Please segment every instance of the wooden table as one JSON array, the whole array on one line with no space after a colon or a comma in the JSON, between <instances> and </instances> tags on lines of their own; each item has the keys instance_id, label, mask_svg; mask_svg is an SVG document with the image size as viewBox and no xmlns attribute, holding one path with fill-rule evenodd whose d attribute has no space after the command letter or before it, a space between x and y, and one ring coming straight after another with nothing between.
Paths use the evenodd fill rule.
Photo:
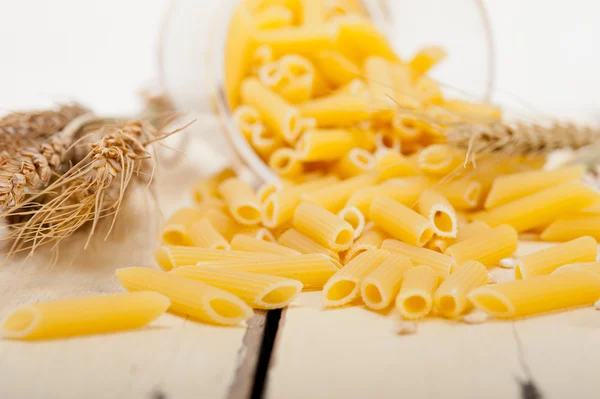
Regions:
<instances>
[{"instance_id":1,"label":"wooden table","mask_svg":"<svg viewBox=\"0 0 600 399\"><path fill-rule=\"evenodd\" d=\"M531 377L546 398L600 398L600 312L587 309L513 322L489 322L477 326L439 320L426 320L420 323L418 334L400 337L393 332L397 315L376 313L359 306L323 311L320 306L320 292L308 292L301 295L282 315L272 356L264 396L270 399L291 398L521 398L521 381ZM0 340L0 399L71 399L121 398L126 399L249 398L253 389L255 368L266 366L260 355L266 316L258 313L245 328L213 327L167 314L141 331L32 343ZM99 233L87 251L81 250L81 240L61 247L61 261L52 268L41 255L24 264L13 262L0 268L0 318L16 305L44 300L122 291L114 275L114 269L124 266L154 264L150 251L155 242L157 220L150 204L141 202L145 196L132 201L111 238L105 243ZM160 186L160 209L167 212L187 202L188 185L200 172L186 161L182 166L162 175ZM539 243L521 245L520 252L526 252L540 248ZM506 271L494 271L501 280Z\"/></svg>"}]
</instances>

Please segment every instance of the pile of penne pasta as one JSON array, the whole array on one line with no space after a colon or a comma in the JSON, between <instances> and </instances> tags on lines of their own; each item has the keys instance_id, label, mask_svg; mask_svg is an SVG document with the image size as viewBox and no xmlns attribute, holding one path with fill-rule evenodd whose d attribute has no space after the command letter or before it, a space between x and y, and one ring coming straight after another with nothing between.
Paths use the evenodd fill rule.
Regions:
<instances>
[{"instance_id":1,"label":"pile of penne pasta","mask_svg":"<svg viewBox=\"0 0 600 399\"><path fill-rule=\"evenodd\" d=\"M445 98L437 82L426 76L427 72L446 56L444 50L437 46L424 47L409 61L403 61L395 53L385 37L364 14L358 2L351 0L328 1L324 0L252 0L239 2L231 21L226 45L225 64L225 89L237 131L278 176L299 182L314 172L333 173L346 179L403 161L407 169L411 167L405 157L420 157L416 162L426 162L440 152L453 152L445 146L437 147L419 156L417 151L432 144L445 143L444 129L465 122L493 122L501 118L501 110L493 105ZM453 165L434 165L440 174Z\"/></svg>"}]
</instances>

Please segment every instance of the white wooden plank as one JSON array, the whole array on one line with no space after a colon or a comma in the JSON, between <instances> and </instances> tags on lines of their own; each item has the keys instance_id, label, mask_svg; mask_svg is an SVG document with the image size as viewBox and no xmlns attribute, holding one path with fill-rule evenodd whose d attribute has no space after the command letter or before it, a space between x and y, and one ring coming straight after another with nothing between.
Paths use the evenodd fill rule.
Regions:
<instances>
[{"instance_id":1,"label":"white wooden plank","mask_svg":"<svg viewBox=\"0 0 600 399\"><path fill-rule=\"evenodd\" d=\"M506 398L521 398L519 380L527 376L520 360L520 352L513 325L524 349L523 356L535 383L547 398L575 397L592 399L598 397L597 371L600 367L600 313L590 308L516 321L492 321L477 325L470 325L438 319L428 319L419 323L417 334L400 336L393 333L399 317L393 311L386 315L370 311L362 306L356 306L324 311L320 304L320 292L303 293L287 311L279 333L268 381L267 398L361 398L365 397L388 398ZM521 245L520 252L524 253L541 248L544 244L529 244ZM500 279L505 279L510 270L495 270L494 274Z\"/></svg>"}]
</instances>

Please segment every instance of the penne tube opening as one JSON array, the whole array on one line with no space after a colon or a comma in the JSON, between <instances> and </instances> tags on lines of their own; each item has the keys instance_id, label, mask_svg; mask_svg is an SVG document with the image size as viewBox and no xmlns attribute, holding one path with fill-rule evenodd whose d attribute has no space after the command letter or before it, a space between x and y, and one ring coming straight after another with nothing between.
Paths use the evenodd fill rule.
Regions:
<instances>
[{"instance_id":1,"label":"penne tube opening","mask_svg":"<svg viewBox=\"0 0 600 399\"><path fill-rule=\"evenodd\" d=\"M349 247L352 243L354 237L354 233L352 229L344 228L340 228L336 235L335 236L334 246L338 248L343 248L345 249Z\"/></svg>"},{"instance_id":2,"label":"penne tube opening","mask_svg":"<svg viewBox=\"0 0 600 399\"><path fill-rule=\"evenodd\" d=\"M368 306L373 309L381 309L383 303L384 305L389 303L389 298L386 297L384 293L385 291L378 281L368 281L366 280L363 284L361 293L363 301Z\"/></svg>"},{"instance_id":3,"label":"penne tube opening","mask_svg":"<svg viewBox=\"0 0 600 399\"><path fill-rule=\"evenodd\" d=\"M6 317L0 327L0 335L7 338L16 339L27 337L34 331L39 323L41 313L39 309L34 306L26 305L15 310Z\"/></svg>"},{"instance_id":4,"label":"penne tube opening","mask_svg":"<svg viewBox=\"0 0 600 399\"><path fill-rule=\"evenodd\" d=\"M292 143L296 141L301 132L303 124L300 115L294 110L288 110L284 117L283 122L283 129L284 139L289 142Z\"/></svg>"},{"instance_id":5,"label":"penne tube opening","mask_svg":"<svg viewBox=\"0 0 600 399\"><path fill-rule=\"evenodd\" d=\"M190 240L188 235L187 230L184 225L167 225L164 229L161 239L164 244L174 246L188 246L192 244Z\"/></svg>"},{"instance_id":6,"label":"penne tube opening","mask_svg":"<svg viewBox=\"0 0 600 399\"><path fill-rule=\"evenodd\" d=\"M269 160L269 165L280 177L295 177L301 174L303 170L302 164L293 149L288 148L278 148L271 156Z\"/></svg>"},{"instance_id":7,"label":"penne tube opening","mask_svg":"<svg viewBox=\"0 0 600 399\"><path fill-rule=\"evenodd\" d=\"M236 325L245 320L248 320L252 315L252 310L248 307L242 302L234 301L224 297L211 298L206 305L207 312L216 323L227 325Z\"/></svg>"},{"instance_id":8,"label":"penne tube opening","mask_svg":"<svg viewBox=\"0 0 600 399\"><path fill-rule=\"evenodd\" d=\"M359 209L353 206L349 206L351 207L346 207L339 212L338 215L339 216L351 225L354 231L353 237L358 238L361 234L365 226L365 217Z\"/></svg>"},{"instance_id":9,"label":"penne tube opening","mask_svg":"<svg viewBox=\"0 0 600 399\"><path fill-rule=\"evenodd\" d=\"M509 299L500 293L491 289L485 287L481 287L474 290L468 295L468 299L478 308L495 317L502 318L511 317L516 313L514 308Z\"/></svg>"},{"instance_id":10,"label":"penne tube opening","mask_svg":"<svg viewBox=\"0 0 600 399\"><path fill-rule=\"evenodd\" d=\"M262 219L262 223L269 228L273 228L277 226L277 217L276 217L279 212L279 205L275 195L271 195L264 201L263 208Z\"/></svg>"},{"instance_id":11,"label":"penne tube opening","mask_svg":"<svg viewBox=\"0 0 600 399\"><path fill-rule=\"evenodd\" d=\"M300 281L292 280L287 280L289 281L279 283L279 284L271 286L257 297L256 302L257 305L264 309L275 309L285 307L301 292L303 285Z\"/></svg>"},{"instance_id":12,"label":"penne tube opening","mask_svg":"<svg viewBox=\"0 0 600 399\"><path fill-rule=\"evenodd\" d=\"M405 318L421 318L427 315L430 311L432 307L431 298L428 297L419 292L414 292L414 293L403 296L399 302L398 306L401 312Z\"/></svg>"},{"instance_id":13,"label":"penne tube opening","mask_svg":"<svg viewBox=\"0 0 600 399\"><path fill-rule=\"evenodd\" d=\"M323 289L324 293L324 297L327 302L327 306L342 306L352 301L357 295L359 288L357 279L350 277L343 277L335 278L335 277L329 280Z\"/></svg>"},{"instance_id":14,"label":"penne tube opening","mask_svg":"<svg viewBox=\"0 0 600 399\"><path fill-rule=\"evenodd\" d=\"M420 232L419 236L418 237L418 241L417 246L421 247L425 245L433 236L434 234L434 230L432 227L428 226L424 226Z\"/></svg>"},{"instance_id":15,"label":"penne tube opening","mask_svg":"<svg viewBox=\"0 0 600 399\"><path fill-rule=\"evenodd\" d=\"M458 314L460 309L464 307L464 305L459 305L460 298L457 295L448 293L450 294L445 294L435 298L436 304L436 308L440 314L449 316Z\"/></svg>"},{"instance_id":16,"label":"penne tube opening","mask_svg":"<svg viewBox=\"0 0 600 399\"><path fill-rule=\"evenodd\" d=\"M456 235L457 227L457 223L456 219L453 214L447 209L442 206L434 205L431 209L429 219L432 221L435 232L439 235L443 237L452 237Z\"/></svg>"},{"instance_id":17,"label":"penne tube opening","mask_svg":"<svg viewBox=\"0 0 600 399\"><path fill-rule=\"evenodd\" d=\"M254 224L260 220L260 211L255 204L244 204L233 210L232 215L234 215L237 220L244 222L248 224Z\"/></svg>"}]
</instances>

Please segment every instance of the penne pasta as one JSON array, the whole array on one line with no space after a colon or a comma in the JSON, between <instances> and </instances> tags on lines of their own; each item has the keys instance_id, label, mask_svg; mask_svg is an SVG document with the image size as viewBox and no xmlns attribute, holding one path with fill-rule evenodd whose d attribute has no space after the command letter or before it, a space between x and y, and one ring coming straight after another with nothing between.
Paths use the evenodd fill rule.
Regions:
<instances>
[{"instance_id":1,"label":"penne pasta","mask_svg":"<svg viewBox=\"0 0 600 399\"><path fill-rule=\"evenodd\" d=\"M348 263L350 261L359 254L368 250L378 249L383 241L389 236L381 230L377 228L371 228L363 233L352 245L345 254L344 259L344 263Z\"/></svg>"},{"instance_id":2,"label":"penne pasta","mask_svg":"<svg viewBox=\"0 0 600 399\"><path fill-rule=\"evenodd\" d=\"M376 113L377 109L373 104L370 98L364 95L335 93L330 95L310 100L297 106L303 117L315 118L318 127L348 127L370 119Z\"/></svg>"},{"instance_id":3,"label":"penne pasta","mask_svg":"<svg viewBox=\"0 0 600 399\"><path fill-rule=\"evenodd\" d=\"M497 318L514 318L555 311L576 307L592 305L600 296L600 275L584 270L572 269L558 271L549 275L540 276L524 280L518 280L481 287L474 290L468 295L468 299L473 303L475 307Z\"/></svg>"},{"instance_id":4,"label":"penne pasta","mask_svg":"<svg viewBox=\"0 0 600 399\"><path fill-rule=\"evenodd\" d=\"M430 313L433 306L433 295L440 282L440 277L430 266L415 266L405 271L400 289L395 301L396 307L404 319L413 320L422 318L426 316Z\"/></svg>"},{"instance_id":5,"label":"penne pasta","mask_svg":"<svg viewBox=\"0 0 600 399\"><path fill-rule=\"evenodd\" d=\"M456 260L447 255L439 253L429 249L416 247L393 239L385 239L381 245L380 248L388 251L406 256L416 265L425 265L430 267L440 275L444 279L449 276L456 264Z\"/></svg>"},{"instance_id":6,"label":"penne pasta","mask_svg":"<svg viewBox=\"0 0 600 399\"><path fill-rule=\"evenodd\" d=\"M325 307L335 307L347 304L358 298L360 294L362 280L379 266L390 254L389 252L380 250L370 250L360 254L335 273L327 282L323 288L322 302Z\"/></svg>"},{"instance_id":7,"label":"penne pasta","mask_svg":"<svg viewBox=\"0 0 600 399\"><path fill-rule=\"evenodd\" d=\"M199 204L203 204L207 202L213 202L219 195L217 189L218 185L224 180L231 177L235 177L235 173L231 168L226 168L218 173L208 177L209 178L202 178L195 183L192 187L192 197L195 203Z\"/></svg>"},{"instance_id":8,"label":"penne pasta","mask_svg":"<svg viewBox=\"0 0 600 399\"><path fill-rule=\"evenodd\" d=\"M270 255L268 254L238 251L233 250L229 251L207 248L174 246L166 246L162 248L168 257L173 268L184 266L196 265L199 261L227 260L228 259L250 259L263 258Z\"/></svg>"},{"instance_id":9,"label":"penne pasta","mask_svg":"<svg viewBox=\"0 0 600 399\"><path fill-rule=\"evenodd\" d=\"M283 147L274 151L270 156L268 164L271 169L278 175L283 178L294 178L300 176L304 170L303 164L298 157L295 151L289 148Z\"/></svg>"},{"instance_id":10,"label":"penne pasta","mask_svg":"<svg viewBox=\"0 0 600 399\"><path fill-rule=\"evenodd\" d=\"M260 69L264 66L271 63L275 60L275 56L271 47L267 45L261 45L256 48L252 53L251 58L251 69L254 74L258 74Z\"/></svg>"},{"instance_id":11,"label":"penne pasta","mask_svg":"<svg viewBox=\"0 0 600 399\"><path fill-rule=\"evenodd\" d=\"M355 191L346 202L346 206L355 206L364 214L368 214L370 206L376 197L382 196L390 198L406 206L411 207L416 203L424 190L428 188L431 184L426 178L418 177L402 178L389 180L377 186L369 186L355 190Z\"/></svg>"},{"instance_id":12,"label":"penne pasta","mask_svg":"<svg viewBox=\"0 0 600 399\"><path fill-rule=\"evenodd\" d=\"M419 139L421 135L422 131L423 123L414 115L409 113L403 112L396 112L392 121L392 127L395 133L403 140L410 141L414 141Z\"/></svg>"},{"instance_id":13,"label":"penne pasta","mask_svg":"<svg viewBox=\"0 0 600 399\"><path fill-rule=\"evenodd\" d=\"M573 263L592 262L596 261L598 250L598 245L595 239L588 236L584 236L565 243L555 245L529 254L521 257L517 261L517 265L515 269L515 275L516 279L526 279L542 275L546 275L551 273L559 267L568 264Z\"/></svg>"},{"instance_id":14,"label":"penne pasta","mask_svg":"<svg viewBox=\"0 0 600 399\"><path fill-rule=\"evenodd\" d=\"M302 282L306 288L322 288L328 280L341 266L339 263L330 257L322 254L311 254L309 255L285 256L266 256L262 258L233 260L211 261L199 262L196 266L208 266L221 268L227 270L236 270L251 273L264 274L297 280Z\"/></svg>"},{"instance_id":15,"label":"penne pasta","mask_svg":"<svg viewBox=\"0 0 600 399\"><path fill-rule=\"evenodd\" d=\"M433 229L430 221L421 215L397 201L387 197L376 197L370 205L369 218L380 228L393 237L410 244L421 247L433 236Z\"/></svg>"},{"instance_id":16,"label":"penne pasta","mask_svg":"<svg viewBox=\"0 0 600 399\"><path fill-rule=\"evenodd\" d=\"M315 60L317 67L321 72L326 80L331 84L335 86L341 86L349 83L361 76L361 71L359 67L356 63L339 52L334 50L322 50L316 55Z\"/></svg>"},{"instance_id":17,"label":"penne pasta","mask_svg":"<svg viewBox=\"0 0 600 399\"><path fill-rule=\"evenodd\" d=\"M508 225L501 225L478 235L467 239L451 246L445 251L446 254L452 256L456 261L459 264L469 260L476 260L487 266L497 265L500 260L509 257L516 251L518 243L518 235L514 228Z\"/></svg>"},{"instance_id":18,"label":"penne pasta","mask_svg":"<svg viewBox=\"0 0 600 399\"><path fill-rule=\"evenodd\" d=\"M254 108L250 106L246 105L242 105L237 107L233 113L233 119L235 124L237 128L242 134L248 142L256 131L260 132L265 129L261 119L260 113Z\"/></svg>"},{"instance_id":19,"label":"penne pasta","mask_svg":"<svg viewBox=\"0 0 600 399\"><path fill-rule=\"evenodd\" d=\"M574 269L581 269L593 273L600 274L600 262L585 262L581 263L573 263L564 265L556 269L553 273L559 273L563 271Z\"/></svg>"},{"instance_id":20,"label":"penne pasta","mask_svg":"<svg viewBox=\"0 0 600 399\"><path fill-rule=\"evenodd\" d=\"M356 53L363 58L367 56L379 56L387 59L391 61L397 61L398 58L386 37L371 23L365 18L355 15L349 15L336 18L335 23L337 30L337 36L335 42L336 46L346 52Z\"/></svg>"},{"instance_id":21,"label":"penne pasta","mask_svg":"<svg viewBox=\"0 0 600 399\"><path fill-rule=\"evenodd\" d=\"M243 229L243 225L238 223L226 213L217 209L212 209L206 212L204 216L219 233L228 240L232 238L235 234Z\"/></svg>"},{"instance_id":22,"label":"penne pasta","mask_svg":"<svg viewBox=\"0 0 600 399\"><path fill-rule=\"evenodd\" d=\"M442 91L439 84L435 80L431 79L426 76L421 76L416 80L415 85L415 95L417 99L425 103L434 104L438 105L443 103L444 100ZM429 132L434 132L434 135L440 135L434 130L429 130Z\"/></svg>"},{"instance_id":23,"label":"penne pasta","mask_svg":"<svg viewBox=\"0 0 600 399\"><path fill-rule=\"evenodd\" d=\"M415 92L414 82L415 78L415 73L406 64L397 62L390 65L390 72L392 76L393 87L395 88L394 98L394 102L399 109L415 110L421 107L417 94Z\"/></svg>"},{"instance_id":24,"label":"penne pasta","mask_svg":"<svg viewBox=\"0 0 600 399\"><path fill-rule=\"evenodd\" d=\"M338 214L338 216L347 222L352 226L353 230L353 238L357 238L361 235L365 225L365 218L361 211L354 207L344 207Z\"/></svg>"},{"instance_id":25,"label":"penne pasta","mask_svg":"<svg viewBox=\"0 0 600 399\"><path fill-rule=\"evenodd\" d=\"M301 203L295 210L293 220L293 225L296 230L324 246L335 251L341 251L349 248L353 241L353 230L351 225L340 217L317 205L306 203Z\"/></svg>"},{"instance_id":26,"label":"penne pasta","mask_svg":"<svg viewBox=\"0 0 600 399\"><path fill-rule=\"evenodd\" d=\"M289 256L300 255L300 252L273 242L266 241L240 234L234 236L231 242L231 249L237 251L254 252L264 254L270 254L284 256Z\"/></svg>"},{"instance_id":27,"label":"penne pasta","mask_svg":"<svg viewBox=\"0 0 600 399\"><path fill-rule=\"evenodd\" d=\"M581 212L558 218L545 228L541 234L541 239L545 241L566 241L583 236L591 236L600 242L600 214L594 214Z\"/></svg>"},{"instance_id":28,"label":"penne pasta","mask_svg":"<svg viewBox=\"0 0 600 399\"><path fill-rule=\"evenodd\" d=\"M272 130L283 140L289 143L294 143L300 133L299 125L300 115L296 109L285 101L281 96L264 86L255 78L246 78L241 85L241 98L244 103L257 109L260 113L267 127Z\"/></svg>"},{"instance_id":29,"label":"penne pasta","mask_svg":"<svg viewBox=\"0 0 600 399\"><path fill-rule=\"evenodd\" d=\"M433 144L420 151L417 158L417 166L424 172L433 176L446 176L454 171L462 165L466 157L464 153L446 144Z\"/></svg>"},{"instance_id":30,"label":"penne pasta","mask_svg":"<svg viewBox=\"0 0 600 399\"><path fill-rule=\"evenodd\" d=\"M568 182L558 186L552 187L519 199L473 216L474 220L481 220L494 227L504 223L513 226L519 233L540 226L546 226L563 214L574 212L589 206L598 201L600 195L591 188L579 182Z\"/></svg>"},{"instance_id":31,"label":"penne pasta","mask_svg":"<svg viewBox=\"0 0 600 399\"><path fill-rule=\"evenodd\" d=\"M420 170L417 167L412 161L401 154L392 150L387 151L383 150L376 153L376 159L375 168L378 174L379 180L383 181L395 178L417 176L421 174Z\"/></svg>"},{"instance_id":32,"label":"penne pasta","mask_svg":"<svg viewBox=\"0 0 600 399\"><path fill-rule=\"evenodd\" d=\"M422 193L418 201L417 208L420 214L424 216L430 221L435 234L440 237L456 237L457 233L457 224L458 226L456 212L448 200L434 190L428 189Z\"/></svg>"},{"instance_id":33,"label":"penne pasta","mask_svg":"<svg viewBox=\"0 0 600 399\"><path fill-rule=\"evenodd\" d=\"M426 73L434 66L444 59L447 55L446 51L442 48L438 46L428 46L419 50L409 63L409 67L419 75L423 75Z\"/></svg>"},{"instance_id":34,"label":"penne pasta","mask_svg":"<svg viewBox=\"0 0 600 399\"><path fill-rule=\"evenodd\" d=\"M201 220L192 224L189 230L189 236L194 246L225 250L229 250L230 246L228 242L212 225L207 219L201 219Z\"/></svg>"},{"instance_id":35,"label":"penne pasta","mask_svg":"<svg viewBox=\"0 0 600 399\"><path fill-rule=\"evenodd\" d=\"M240 102L239 88L242 81L249 71L248 70L252 56L253 45L251 32L255 30L252 19L246 4L240 3L233 10L228 28L227 36L225 44L224 65L224 83L226 96L230 107L234 109Z\"/></svg>"},{"instance_id":36,"label":"penne pasta","mask_svg":"<svg viewBox=\"0 0 600 399\"><path fill-rule=\"evenodd\" d=\"M383 109L392 109L395 104L393 98L396 97L394 89L394 84L391 69L388 61L384 58L376 56L369 56L364 61L363 68L365 77L368 85L371 98L377 106Z\"/></svg>"},{"instance_id":37,"label":"penne pasta","mask_svg":"<svg viewBox=\"0 0 600 399\"><path fill-rule=\"evenodd\" d=\"M348 199L352 196L354 192L362 188L370 186L376 182L377 178L371 175L362 175L351 178L339 183L310 193L306 193L301 196L302 201L310 203L316 204L332 212L338 212L346 205L356 205L347 203ZM364 213L363 209L358 208Z\"/></svg>"},{"instance_id":38,"label":"penne pasta","mask_svg":"<svg viewBox=\"0 0 600 399\"><path fill-rule=\"evenodd\" d=\"M414 266L409 258L405 256L396 254L390 254L379 266L365 277L361 285L361 296L363 301L369 308L378 310L387 308L396 297L399 291L403 277L406 271Z\"/></svg>"},{"instance_id":39,"label":"penne pasta","mask_svg":"<svg viewBox=\"0 0 600 399\"><path fill-rule=\"evenodd\" d=\"M427 243L425 247L432 250L443 253L450 245L450 239L438 237L434 237Z\"/></svg>"},{"instance_id":40,"label":"penne pasta","mask_svg":"<svg viewBox=\"0 0 600 399\"><path fill-rule=\"evenodd\" d=\"M93 334L108 333L139 328L149 323L157 318L169 308L170 302L167 297L155 292L130 293L43 302L21 306L10 312L0 324L0 336L6 339L31 340L54 339Z\"/></svg>"},{"instance_id":41,"label":"penne pasta","mask_svg":"<svg viewBox=\"0 0 600 399\"><path fill-rule=\"evenodd\" d=\"M174 266L169 257L164 247L162 247L153 251L154 258L156 262L162 270L167 271L171 270Z\"/></svg>"},{"instance_id":42,"label":"penne pasta","mask_svg":"<svg viewBox=\"0 0 600 399\"><path fill-rule=\"evenodd\" d=\"M332 169L337 174L344 179L361 175L368 173L374 170L376 162L375 157L370 152L360 148L353 148L344 155L334 165Z\"/></svg>"},{"instance_id":43,"label":"penne pasta","mask_svg":"<svg viewBox=\"0 0 600 399\"><path fill-rule=\"evenodd\" d=\"M435 185L435 189L448 200L455 209L460 210L471 210L477 207L481 201L483 192L482 185L479 181L466 179L461 179L452 181Z\"/></svg>"},{"instance_id":44,"label":"penne pasta","mask_svg":"<svg viewBox=\"0 0 600 399\"><path fill-rule=\"evenodd\" d=\"M466 261L455 268L453 272L446 280L441 283L434 296L434 302L437 312L443 316L451 318L456 317L468 309L469 305L467 298L467 294L476 288L485 285L488 281L488 272L485 266L479 262L475 261Z\"/></svg>"},{"instance_id":45,"label":"penne pasta","mask_svg":"<svg viewBox=\"0 0 600 399\"><path fill-rule=\"evenodd\" d=\"M171 273L184 278L203 282L209 285L228 292L238 297L251 307L257 309L273 309L282 308L288 305L301 291L304 285L299 281L292 279L247 272L236 270L230 270L211 266L201 267L195 266L193 267L181 267L173 270Z\"/></svg>"},{"instance_id":46,"label":"penne pasta","mask_svg":"<svg viewBox=\"0 0 600 399\"><path fill-rule=\"evenodd\" d=\"M277 29L292 25L293 19L293 14L291 10L286 7L277 5L274 5L253 16L255 27L262 30L267 29Z\"/></svg>"},{"instance_id":47,"label":"penne pasta","mask_svg":"<svg viewBox=\"0 0 600 399\"><path fill-rule=\"evenodd\" d=\"M375 134L374 139L375 137L376 152L390 151L400 153L401 149L401 143L398 137L390 130L380 130Z\"/></svg>"},{"instance_id":48,"label":"penne pasta","mask_svg":"<svg viewBox=\"0 0 600 399\"><path fill-rule=\"evenodd\" d=\"M191 224L203 218L205 214L202 210L191 207L187 207L178 210L168 219L163 228L161 239L161 243L168 245L176 245L185 246L194 245L189 235L189 231L188 230Z\"/></svg>"},{"instance_id":49,"label":"penne pasta","mask_svg":"<svg viewBox=\"0 0 600 399\"><path fill-rule=\"evenodd\" d=\"M322 49L331 47L335 39L336 31L334 27L329 25L323 25L319 26L293 26L255 32L253 36L254 42L259 45L269 45L276 54L289 54L312 55Z\"/></svg>"},{"instance_id":50,"label":"penne pasta","mask_svg":"<svg viewBox=\"0 0 600 399\"><path fill-rule=\"evenodd\" d=\"M252 132L249 142L252 147L262 159L269 159L272 154L276 149L282 145L282 141L278 138L274 136L271 131L265 129L258 130Z\"/></svg>"},{"instance_id":51,"label":"penne pasta","mask_svg":"<svg viewBox=\"0 0 600 399\"><path fill-rule=\"evenodd\" d=\"M259 240L267 242L274 243L276 242L276 239L272 232L266 228L262 227L264 228L261 228L256 232L254 237Z\"/></svg>"},{"instance_id":52,"label":"penne pasta","mask_svg":"<svg viewBox=\"0 0 600 399\"><path fill-rule=\"evenodd\" d=\"M230 212L234 219L238 222L245 225L257 225L260 221L260 207L259 202L252 189L247 183L238 178L229 178L222 182L218 188L219 192L227 204Z\"/></svg>"},{"instance_id":53,"label":"penne pasta","mask_svg":"<svg viewBox=\"0 0 600 399\"><path fill-rule=\"evenodd\" d=\"M511 174L498 176L494 181L484 204L485 209L493 208L532 194L545 189L565 183L571 180L578 180L582 178L586 168L582 165L575 165L549 171L537 171Z\"/></svg>"},{"instance_id":54,"label":"penne pasta","mask_svg":"<svg viewBox=\"0 0 600 399\"><path fill-rule=\"evenodd\" d=\"M171 303L169 310L178 314L189 316L201 321L217 324L230 325L236 325L252 317L253 313L252 309L244 302L233 294L198 281L191 280L169 273L142 267L129 267L116 270L116 275L124 288L131 292L147 290L151 290L162 294L170 299Z\"/></svg>"},{"instance_id":55,"label":"penne pasta","mask_svg":"<svg viewBox=\"0 0 600 399\"><path fill-rule=\"evenodd\" d=\"M326 19L326 15L325 0L301 0L301 4L302 14L301 22L303 26L318 26L324 24Z\"/></svg>"},{"instance_id":56,"label":"penne pasta","mask_svg":"<svg viewBox=\"0 0 600 399\"><path fill-rule=\"evenodd\" d=\"M303 254L323 254L328 256L337 261L339 261L339 257L338 253L317 243L317 242L306 236L291 228L282 233L279 237L277 241L280 245L296 250Z\"/></svg>"},{"instance_id":57,"label":"penne pasta","mask_svg":"<svg viewBox=\"0 0 600 399\"><path fill-rule=\"evenodd\" d=\"M308 129L303 134L296 144L296 151L299 158L303 161L332 161L338 159L352 149L354 145L354 136L346 130L340 129Z\"/></svg>"}]
</instances>

